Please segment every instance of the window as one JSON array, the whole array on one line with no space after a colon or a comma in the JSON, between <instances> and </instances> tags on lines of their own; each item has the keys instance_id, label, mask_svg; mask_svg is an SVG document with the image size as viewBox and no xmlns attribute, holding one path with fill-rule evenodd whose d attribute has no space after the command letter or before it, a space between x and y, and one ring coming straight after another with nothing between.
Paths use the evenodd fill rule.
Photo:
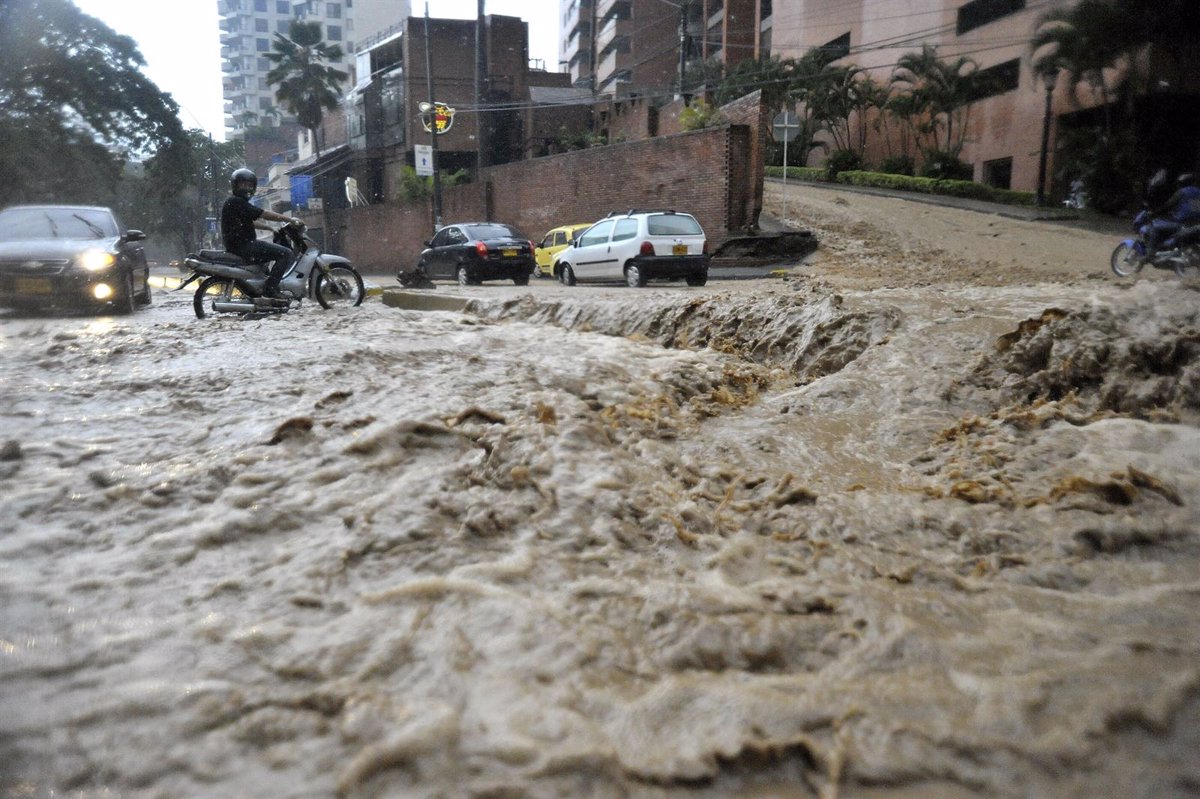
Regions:
<instances>
[{"instance_id":1,"label":"window","mask_svg":"<svg viewBox=\"0 0 1200 799\"><path fill-rule=\"evenodd\" d=\"M263 111L270 110L272 106L270 98L264 97L260 97L258 103L259 109Z\"/></svg>"},{"instance_id":2,"label":"window","mask_svg":"<svg viewBox=\"0 0 1200 799\"><path fill-rule=\"evenodd\" d=\"M335 25L326 25L326 38L330 41L342 41L342 31L341 26Z\"/></svg>"},{"instance_id":3,"label":"window","mask_svg":"<svg viewBox=\"0 0 1200 799\"><path fill-rule=\"evenodd\" d=\"M269 40L261 38L257 38L256 41L256 50L259 52L268 52L270 49Z\"/></svg>"},{"instance_id":4,"label":"window","mask_svg":"<svg viewBox=\"0 0 1200 799\"><path fill-rule=\"evenodd\" d=\"M271 63L268 59L259 57L257 60L257 71L261 71L264 72L269 71L272 67Z\"/></svg>"},{"instance_id":5,"label":"window","mask_svg":"<svg viewBox=\"0 0 1200 799\"><path fill-rule=\"evenodd\" d=\"M340 18L342 15L340 3L328 3L326 9L326 16L329 18Z\"/></svg>"},{"instance_id":6,"label":"window","mask_svg":"<svg viewBox=\"0 0 1200 799\"><path fill-rule=\"evenodd\" d=\"M578 247L584 247L602 244L607 242L614 223L611 221L599 222L578 239Z\"/></svg>"},{"instance_id":7,"label":"window","mask_svg":"<svg viewBox=\"0 0 1200 799\"><path fill-rule=\"evenodd\" d=\"M276 0L276 13L279 14L290 15L291 13L290 0Z\"/></svg>"},{"instance_id":8,"label":"window","mask_svg":"<svg viewBox=\"0 0 1200 799\"><path fill-rule=\"evenodd\" d=\"M638 220L634 219L623 219L617 221L613 232L612 241L616 242L631 239L636 236L638 227Z\"/></svg>"},{"instance_id":9,"label":"window","mask_svg":"<svg viewBox=\"0 0 1200 799\"><path fill-rule=\"evenodd\" d=\"M829 59L834 60L848 56L850 52L850 31L820 46L820 48Z\"/></svg>"},{"instance_id":10,"label":"window","mask_svg":"<svg viewBox=\"0 0 1200 799\"><path fill-rule=\"evenodd\" d=\"M974 0L958 8L957 15L957 34L960 35L1008 15L1012 14L1025 8L1025 0Z\"/></svg>"},{"instance_id":11,"label":"window","mask_svg":"<svg viewBox=\"0 0 1200 799\"><path fill-rule=\"evenodd\" d=\"M1011 189L1012 167L1013 159L1010 157L986 161L983 165L983 183L996 188L1005 189Z\"/></svg>"},{"instance_id":12,"label":"window","mask_svg":"<svg viewBox=\"0 0 1200 799\"><path fill-rule=\"evenodd\" d=\"M267 12L267 0L254 0L254 10L257 12Z\"/></svg>"},{"instance_id":13,"label":"window","mask_svg":"<svg viewBox=\"0 0 1200 799\"><path fill-rule=\"evenodd\" d=\"M760 0L760 19L765 20L772 16L772 0Z\"/></svg>"},{"instance_id":14,"label":"window","mask_svg":"<svg viewBox=\"0 0 1200 799\"><path fill-rule=\"evenodd\" d=\"M281 19L276 21L276 31L280 33L288 34L290 30L291 20Z\"/></svg>"},{"instance_id":15,"label":"window","mask_svg":"<svg viewBox=\"0 0 1200 799\"><path fill-rule=\"evenodd\" d=\"M257 18L254 20L255 24L255 32L269 32L269 21L264 18Z\"/></svg>"},{"instance_id":16,"label":"window","mask_svg":"<svg viewBox=\"0 0 1200 799\"><path fill-rule=\"evenodd\" d=\"M971 78L971 102L1018 89L1020 74L1020 58L1012 60L978 71Z\"/></svg>"},{"instance_id":17,"label":"window","mask_svg":"<svg viewBox=\"0 0 1200 799\"><path fill-rule=\"evenodd\" d=\"M559 231L555 233L552 246L565 246L567 242L566 237L566 231Z\"/></svg>"},{"instance_id":18,"label":"window","mask_svg":"<svg viewBox=\"0 0 1200 799\"><path fill-rule=\"evenodd\" d=\"M689 215L664 214L662 215L653 215L648 218L648 235L702 235L703 231L697 221Z\"/></svg>"}]
</instances>

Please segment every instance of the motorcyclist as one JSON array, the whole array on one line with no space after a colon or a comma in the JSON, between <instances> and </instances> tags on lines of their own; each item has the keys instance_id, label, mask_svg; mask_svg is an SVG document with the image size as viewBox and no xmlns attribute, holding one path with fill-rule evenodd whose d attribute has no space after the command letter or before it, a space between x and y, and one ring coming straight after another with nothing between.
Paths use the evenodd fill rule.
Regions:
<instances>
[{"instance_id":1,"label":"motorcyclist","mask_svg":"<svg viewBox=\"0 0 1200 799\"><path fill-rule=\"evenodd\" d=\"M1164 192L1160 192L1156 203L1152 200L1150 212L1153 219L1147 240L1147 257L1152 258L1162 242L1185 226L1200 224L1200 187L1196 186L1195 176L1191 173L1184 173L1177 178L1175 191L1165 199L1160 199Z\"/></svg>"},{"instance_id":2,"label":"motorcyclist","mask_svg":"<svg viewBox=\"0 0 1200 799\"><path fill-rule=\"evenodd\" d=\"M289 248L256 238L255 228L271 230L266 221L282 222L286 224L300 224L300 220L255 206L249 202L257 190L257 176L249 168L239 168L231 174L231 196L224 202L221 213L221 229L224 246L227 251L251 262L273 262L264 289L265 297L277 297L279 282L292 262L293 253Z\"/></svg>"}]
</instances>

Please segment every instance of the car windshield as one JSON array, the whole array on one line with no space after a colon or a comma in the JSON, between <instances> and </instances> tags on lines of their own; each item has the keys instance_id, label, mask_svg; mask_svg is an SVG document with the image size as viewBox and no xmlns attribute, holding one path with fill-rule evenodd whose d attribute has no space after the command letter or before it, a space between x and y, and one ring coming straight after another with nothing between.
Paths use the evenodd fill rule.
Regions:
<instances>
[{"instance_id":1,"label":"car windshield","mask_svg":"<svg viewBox=\"0 0 1200 799\"><path fill-rule=\"evenodd\" d=\"M650 215L647 220L647 227L649 235L702 235L703 231L697 221L689 215L670 214Z\"/></svg>"},{"instance_id":2,"label":"car windshield","mask_svg":"<svg viewBox=\"0 0 1200 799\"><path fill-rule=\"evenodd\" d=\"M104 211L82 208L11 208L0 212L0 241L14 241L44 239L100 239L119 235L111 215Z\"/></svg>"},{"instance_id":3,"label":"car windshield","mask_svg":"<svg viewBox=\"0 0 1200 799\"><path fill-rule=\"evenodd\" d=\"M466 231L473 239L483 240L505 238L514 238L523 239L527 237L511 226L499 224L477 224L464 226Z\"/></svg>"}]
</instances>

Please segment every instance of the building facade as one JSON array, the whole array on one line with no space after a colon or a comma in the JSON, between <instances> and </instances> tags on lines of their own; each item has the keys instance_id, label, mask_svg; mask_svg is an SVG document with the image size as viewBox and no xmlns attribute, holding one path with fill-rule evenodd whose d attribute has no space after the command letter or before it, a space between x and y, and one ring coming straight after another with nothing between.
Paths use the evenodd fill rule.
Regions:
<instances>
[{"instance_id":1,"label":"building facade","mask_svg":"<svg viewBox=\"0 0 1200 799\"><path fill-rule=\"evenodd\" d=\"M412 0L218 0L223 68L222 86L227 137L239 137L248 128L265 126L276 127L294 122L276 104L274 93L266 78L271 66L265 55L273 50L272 42L276 34L287 35L294 20L319 21L325 42L341 46L345 56L339 66L350 73L354 62L353 55L358 41L372 37L389 26L402 23L409 15Z\"/></svg>"}]
</instances>

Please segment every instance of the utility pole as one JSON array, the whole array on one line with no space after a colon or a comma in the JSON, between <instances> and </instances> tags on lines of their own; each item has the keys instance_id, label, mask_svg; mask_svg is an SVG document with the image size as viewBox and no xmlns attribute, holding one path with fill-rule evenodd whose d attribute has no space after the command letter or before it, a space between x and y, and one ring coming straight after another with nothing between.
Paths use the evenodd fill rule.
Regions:
<instances>
[{"instance_id":1,"label":"utility pole","mask_svg":"<svg viewBox=\"0 0 1200 799\"><path fill-rule=\"evenodd\" d=\"M435 102L434 97L431 46L429 26L429 5L426 1L424 18L425 38L425 59L426 63L428 100L430 108L430 130L432 155L433 211L434 234L442 226L441 211L441 191L438 160L437 129L434 117Z\"/></svg>"},{"instance_id":2,"label":"utility pole","mask_svg":"<svg viewBox=\"0 0 1200 799\"><path fill-rule=\"evenodd\" d=\"M482 31L485 13L485 0L478 0L476 25L475 30L475 41L474 100L476 111L476 181L479 187L481 204L485 216L487 216L486 201L486 189L482 177L482 162L484 119L481 88L485 66Z\"/></svg>"},{"instance_id":3,"label":"utility pole","mask_svg":"<svg viewBox=\"0 0 1200 799\"><path fill-rule=\"evenodd\" d=\"M684 87L687 49L687 9L688 3L684 0L679 5L680 10L679 31L679 53L678 68L679 94L682 99L684 96Z\"/></svg>"}]
</instances>

